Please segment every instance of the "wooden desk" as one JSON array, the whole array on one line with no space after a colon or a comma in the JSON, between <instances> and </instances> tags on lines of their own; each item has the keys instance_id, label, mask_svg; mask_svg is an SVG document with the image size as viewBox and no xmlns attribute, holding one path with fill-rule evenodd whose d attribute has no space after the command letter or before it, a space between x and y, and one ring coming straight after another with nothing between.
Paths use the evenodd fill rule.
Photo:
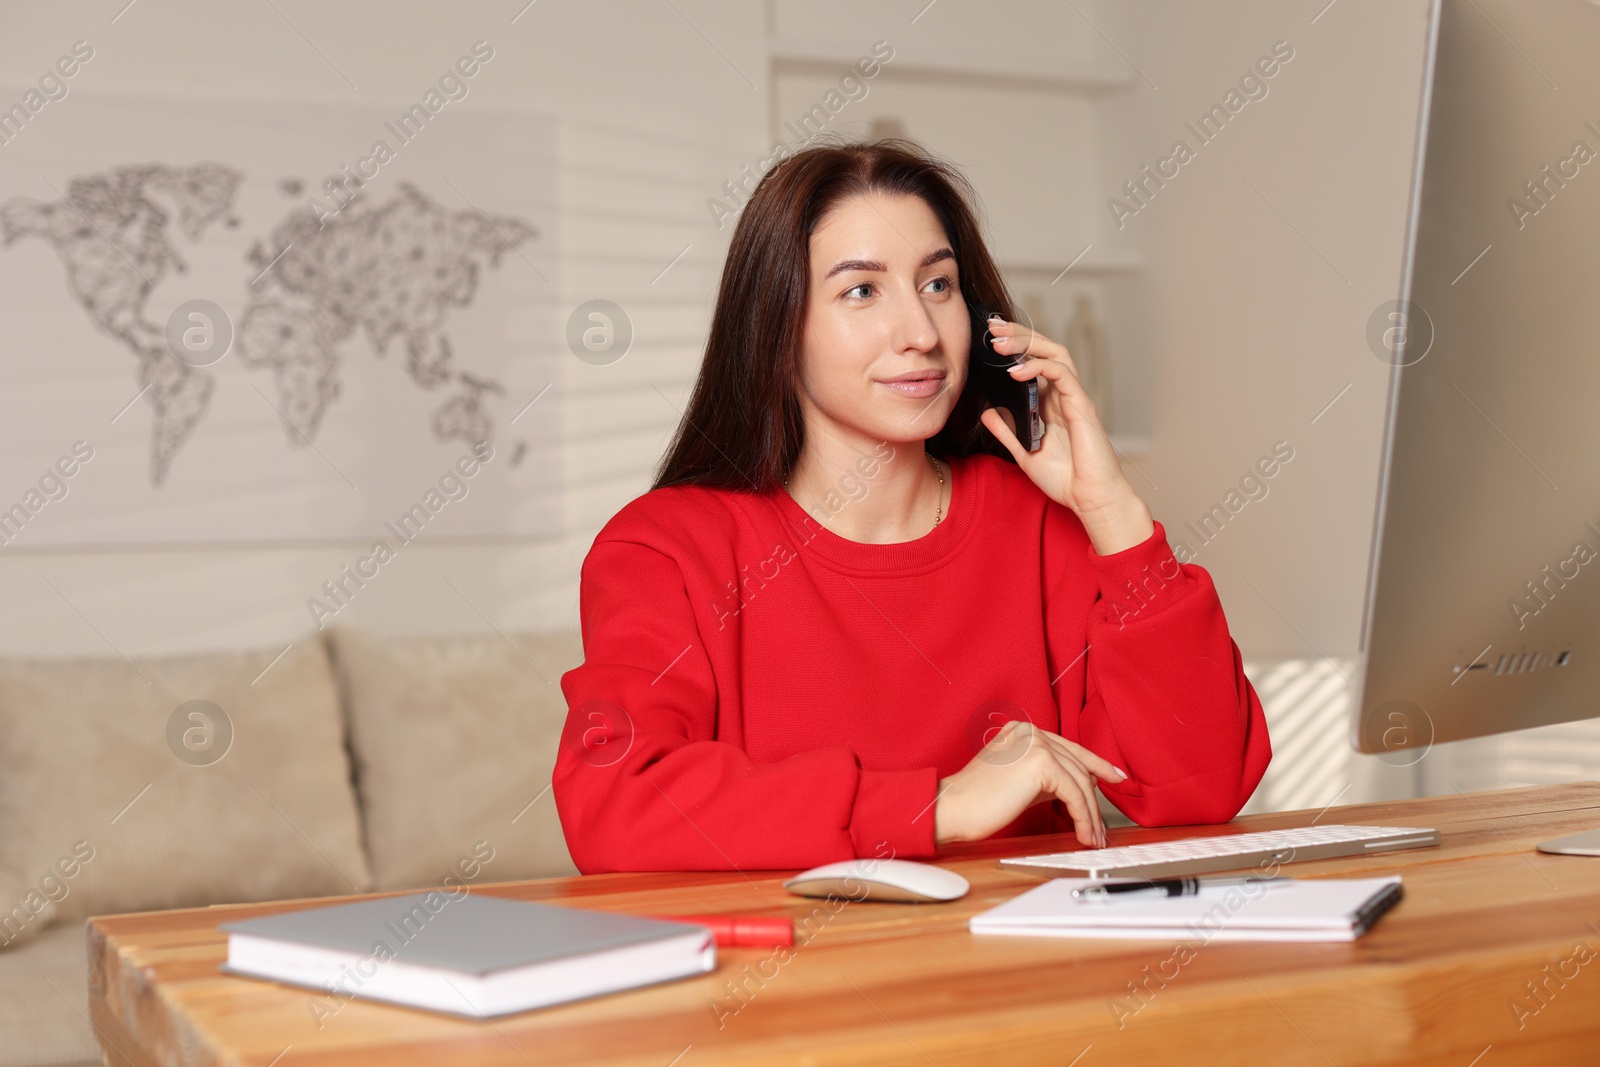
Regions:
<instances>
[{"instance_id":1,"label":"wooden desk","mask_svg":"<svg viewBox=\"0 0 1600 1067\"><path fill-rule=\"evenodd\" d=\"M600 875L485 886L478 890L508 897L639 913L717 912L791 915L797 922L796 947L786 963L771 949L723 949L713 974L493 1020L491 1024L354 1000L316 1026L307 991L220 974L226 944L218 923L309 905L281 903L103 917L90 921L91 1015L111 1065L482 1065L521 1067L566 1064L696 1067L704 1064L1051 1065L1264 1064L1399 1064L1450 1067L1600 1063L1600 859L1543 855L1535 841L1600 825L1600 782L1330 809L1318 821L1437 826L1442 846L1378 857L1307 862L1288 868L1300 876L1404 874L1407 897L1367 937L1342 944L1196 944L1189 959L1164 942L1067 940L969 934L967 918L1037 883L996 867L996 857L1074 847L1066 835L954 846L940 861L971 879L974 891L957 903L916 905L802 900L780 889L783 872ZM1317 812L1260 815L1205 832L1237 832L1308 824ZM1112 845L1192 835L1195 829L1111 829ZM1151 990L1135 1001L1128 983Z\"/></svg>"}]
</instances>

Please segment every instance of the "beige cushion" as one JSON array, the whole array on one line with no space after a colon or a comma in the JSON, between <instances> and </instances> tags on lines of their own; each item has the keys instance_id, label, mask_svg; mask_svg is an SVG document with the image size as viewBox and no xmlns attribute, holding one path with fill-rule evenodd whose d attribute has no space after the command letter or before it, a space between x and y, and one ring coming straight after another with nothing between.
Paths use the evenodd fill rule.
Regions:
<instances>
[{"instance_id":1,"label":"beige cushion","mask_svg":"<svg viewBox=\"0 0 1600 1067\"><path fill-rule=\"evenodd\" d=\"M0 660L0 909L0 941L35 934L53 919L74 920L96 914L205 904L341 894L370 889L347 758L336 684L323 643L314 641L294 646L249 653L221 653L154 659ZM225 714L234 731L230 748L212 763L217 747L206 749L205 719L173 718L178 707L197 700L210 701ZM216 747L222 735L214 712L210 742Z\"/></svg>"},{"instance_id":2,"label":"beige cushion","mask_svg":"<svg viewBox=\"0 0 1600 1067\"><path fill-rule=\"evenodd\" d=\"M379 890L438 884L463 861L492 852L493 858L475 871L475 883L575 874L548 786L567 707L559 683L561 674L583 662L581 639L576 631L539 635L400 638L340 627L329 630L345 692L369 857Z\"/></svg>"},{"instance_id":3,"label":"beige cushion","mask_svg":"<svg viewBox=\"0 0 1600 1067\"><path fill-rule=\"evenodd\" d=\"M81 922L59 925L20 947L0 953L0 1067L38 1067L101 1062L99 1046L87 1018L87 954L85 930Z\"/></svg>"}]
</instances>

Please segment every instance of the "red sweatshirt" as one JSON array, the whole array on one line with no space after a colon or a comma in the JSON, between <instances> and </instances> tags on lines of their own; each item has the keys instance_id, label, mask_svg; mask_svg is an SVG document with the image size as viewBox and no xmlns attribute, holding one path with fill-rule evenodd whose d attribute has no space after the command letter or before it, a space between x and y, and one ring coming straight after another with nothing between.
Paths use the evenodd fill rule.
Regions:
<instances>
[{"instance_id":1,"label":"red sweatshirt","mask_svg":"<svg viewBox=\"0 0 1600 1067\"><path fill-rule=\"evenodd\" d=\"M1086 747L1130 773L1126 783L1100 783L1111 803L1142 826L1222 822L1232 818L1253 792L1271 757L1265 721L1207 571L1175 560L1160 522L1147 541L1106 557L1096 554L1077 515L1048 498L1016 464L983 454L953 459L947 515L928 534L910 542L866 545L840 537L809 516L782 488L759 494L680 485L653 490L627 504L601 529L581 568L580 607L585 662L560 677L569 710L553 776L554 797L571 855L580 871L804 868L859 856L932 857L937 781L963 768L1006 719L1024 719ZM1030 808L994 837L1064 831L1071 819L1057 799ZM872 488L866 473L819 506L839 510Z\"/></svg>"}]
</instances>

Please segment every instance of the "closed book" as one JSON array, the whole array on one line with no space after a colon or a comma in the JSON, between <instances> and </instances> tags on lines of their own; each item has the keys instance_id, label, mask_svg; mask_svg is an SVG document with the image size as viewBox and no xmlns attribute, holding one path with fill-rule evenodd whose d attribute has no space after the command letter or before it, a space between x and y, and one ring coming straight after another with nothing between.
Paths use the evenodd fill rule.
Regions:
<instances>
[{"instance_id":1,"label":"closed book","mask_svg":"<svg viewBox=\"0 0 1600 1067\"><path fill-rule=\"evenodd\" d=\"M301 910L221 925L229 934L226 972L312 988L341 1002L361 997L481 1018L555 1004L708 972L715 968L716 950L712 931L701 925L442 890Z\"/></svg>"},{"instance_id":2,"label":"closed book","mask_svg":"<svg viewBox=\"0 0 1600 1067\"><path fill-rule=\"evenodd\" d=\"M1127 894L1108 901L1073 897L1073 889L1107 883L1083 878L1054 878L968 920L972 933L1095 938L1145 938L1208 942L1212 940L1345 941L1359 937L1403 897L1399 876L1358 879L1286 879L1275 882L1205 886L1195 895Z\"/></svg>"}]
</instances>

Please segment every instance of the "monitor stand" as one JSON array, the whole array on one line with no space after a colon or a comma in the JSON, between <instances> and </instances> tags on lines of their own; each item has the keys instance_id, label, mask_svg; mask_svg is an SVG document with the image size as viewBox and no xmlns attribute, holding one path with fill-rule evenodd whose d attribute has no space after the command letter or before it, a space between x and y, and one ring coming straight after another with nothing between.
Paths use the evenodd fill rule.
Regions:
<instances>
[{"instance_id":1,"label":"monitor stand","mask_svg":"<svg viewBox=\"0 0 1600 1067\"><path fill-rule=\"evenodd\" d=\"M1539 843L1535 846L1541 852L1557 854L1593 856L1600 856L1600 828L1581 832Z\"/></svg>"}]
</instances>

